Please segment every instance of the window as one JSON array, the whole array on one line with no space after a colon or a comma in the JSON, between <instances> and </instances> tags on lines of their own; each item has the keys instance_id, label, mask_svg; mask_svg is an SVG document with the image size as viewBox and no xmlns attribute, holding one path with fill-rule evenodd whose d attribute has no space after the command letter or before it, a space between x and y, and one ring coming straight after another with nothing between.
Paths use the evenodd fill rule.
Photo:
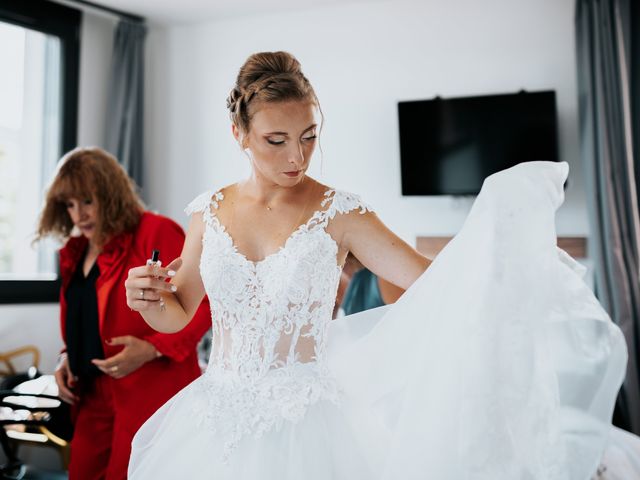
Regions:
<instances>
[{"instance_id":1,"label":"window","mask_svg":"<svg viewBox=\"0 0 640 480\"><path fill-rule=\"evenodd\" d=\"M25 2L18 0L4 0L0 6L0 82L0 303L55 302L58 295L58 270L55 247L51 241L31 245L46 186L62 153L74 147L76 140L79 59L79 41L81 13L77 10L43 0L32 0Z\"/></svg>"}]
</instances>

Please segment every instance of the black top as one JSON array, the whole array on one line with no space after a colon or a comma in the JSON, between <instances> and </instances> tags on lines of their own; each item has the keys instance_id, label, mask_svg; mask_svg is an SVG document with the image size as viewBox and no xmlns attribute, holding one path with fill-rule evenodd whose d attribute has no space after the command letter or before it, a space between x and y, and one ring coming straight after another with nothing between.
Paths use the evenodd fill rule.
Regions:
<instances>
[{"instance_id":1,"label":"black top","mask_svg":"<svg viewBox=\"0 0 640 480\"><path fill-rule=\"evenodd\" d=\"M65 297L67 303L66 324L66 343L69 365L74 375L86 380L96 377L102 373L96 366L91 363L91 359L104 359L104 353L99 328L99 321L97 299L95 283L100 274L96 260L87 277L84 276L83 267L86 252L78 263L76 270L69 284Z\"/></svg>"}]
</instances>

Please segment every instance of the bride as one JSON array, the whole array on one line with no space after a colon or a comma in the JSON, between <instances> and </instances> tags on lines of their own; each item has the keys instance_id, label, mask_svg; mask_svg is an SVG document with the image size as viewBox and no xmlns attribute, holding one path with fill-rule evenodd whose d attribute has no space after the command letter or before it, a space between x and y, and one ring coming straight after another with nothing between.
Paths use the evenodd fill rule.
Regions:
<instances>
[{"instance_id":1,"label":"bride","mask_svg":"<svg viewBox=\"0 0 640 480\"><path fill-rule=\"evenodd\" d=\"M132 479L174 479L178 478L249 479L585 479L595 472L603 448L614 400L624 373L626 354L621 332L613 325L581 279L579 265L555 246L554 211L562 202L567 165L532 161L488 178L461 232L433 263L391 232L359 196L330 188L306 175L319 131L320 106L313 89L293 55L283 52L253 54L243 65L227 101L234 136L251 161L251 176L234 184L199 195L186 209L192 217L181 256L165 267L143 266L131 269L126 285L127 301L156 331L177 332L186 326L206 293L211 305L213 329L212 351L206 372L157 411L134 437L128 477ZM375 274L407 290L397 304L330 321L342 265L350 251Z\"/></svg>"}]
</instances>

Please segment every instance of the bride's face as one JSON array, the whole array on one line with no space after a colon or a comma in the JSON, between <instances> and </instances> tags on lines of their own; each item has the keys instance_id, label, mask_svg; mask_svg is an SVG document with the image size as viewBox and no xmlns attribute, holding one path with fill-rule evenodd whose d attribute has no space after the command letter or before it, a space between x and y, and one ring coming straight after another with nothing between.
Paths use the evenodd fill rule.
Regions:
<instances>
[{"instance_id":1,"label":"bride's face","mask_svg":"<svg viewBox=\"0 0 640 480\"><path fill-rule=\"evenodd\" d=\"M248 151L254 174L259 178L280 186L294 186L302 180L308 168L316 143L317 126L315 105L307 101L290 101L274 103L264 103L258 106L251 121L250 130L244 139L244 146ZM239 133L234 125L234 135L239 139Z\"/></svg>"}]
</instances>

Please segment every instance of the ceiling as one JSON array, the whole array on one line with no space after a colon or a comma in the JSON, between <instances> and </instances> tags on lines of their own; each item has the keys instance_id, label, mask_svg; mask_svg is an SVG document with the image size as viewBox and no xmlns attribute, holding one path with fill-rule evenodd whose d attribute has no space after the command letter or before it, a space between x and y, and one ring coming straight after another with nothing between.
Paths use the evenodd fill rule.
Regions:
<instances>
[{"instance_id":1,"label":"ceiling","mask_svg":"<svg viewBox=\"0 0 640 480\"><path fill-rule=\"evenodd\" d=\"M258 13L273 13L297 10L302 10L348 3L370 3L378 0L242 0L92 0L93 3L145 17L152 22L167 24L178 24L217 20L218 19L244 16Z\"/></svg>"}]
</instances>

